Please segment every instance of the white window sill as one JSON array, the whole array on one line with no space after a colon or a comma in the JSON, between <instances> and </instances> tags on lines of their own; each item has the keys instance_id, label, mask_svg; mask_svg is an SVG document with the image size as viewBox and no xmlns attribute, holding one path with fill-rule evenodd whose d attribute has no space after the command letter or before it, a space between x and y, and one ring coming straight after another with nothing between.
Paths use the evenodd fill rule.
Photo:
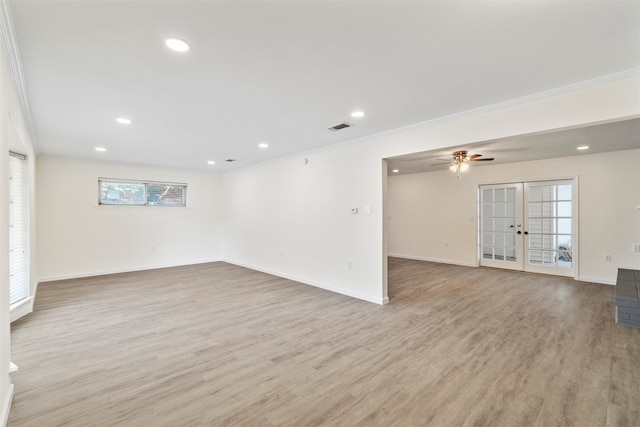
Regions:
<instances>
[{"instance_id":1,"label":"white window sill","mask_svg":"<svg viewBox=\"0 0 640 427\"><path fill-rule=\"evenodd\" d=\"M32 296L23 299L15 303L10 306L10 321L12 322L19 319L24 316L32 312L33 310L34 297Z\"/></svg>"}]
</instances>

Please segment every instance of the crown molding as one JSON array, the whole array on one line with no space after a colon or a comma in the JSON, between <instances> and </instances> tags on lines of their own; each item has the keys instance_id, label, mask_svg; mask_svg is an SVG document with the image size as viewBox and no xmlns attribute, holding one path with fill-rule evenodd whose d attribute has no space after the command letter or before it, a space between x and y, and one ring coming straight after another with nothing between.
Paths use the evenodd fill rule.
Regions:
<instances>
[{"instance_id":1,"label":"crown molding","mask_svg":"<svg viewBox=\"0 0 640 427\"><path fill-rule=\"evenodd\" d=\"M640 68L634 68L583 81L577 82L563 86L500 102L439 117L432 119L379 133L376 136L395 133L400 131L439 124L475 116L494 111L535 101L577 91L580 90L630 78L640 78Z\"/></svg>"},{"instance_id":2,"label":"crown molding","mask_svg":"<svg viewBox=\"0 0 640 427\"><path fill-rule=\"evenodd\" d=\"M12 16L8 0L0 0L0 34L5 47L12 78L22 112L25 124L30 135L31 142L35 149L35 140L36 134L29 106L23 71L21 58L14 30Z\"/></svg>"}]
</instances>

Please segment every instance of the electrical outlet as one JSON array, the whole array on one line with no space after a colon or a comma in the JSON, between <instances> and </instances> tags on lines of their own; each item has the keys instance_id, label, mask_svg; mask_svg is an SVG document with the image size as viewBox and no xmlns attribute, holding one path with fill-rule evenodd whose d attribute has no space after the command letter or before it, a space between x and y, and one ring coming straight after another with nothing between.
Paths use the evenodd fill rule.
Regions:
<instances>
[{"instance_id":1,"label":"electrical outlet","mask_svg":"<svg viewBox=\"0 0 640 427\"><path fill-rule=\"evenodd\" d=\"M604 261L610 262L611 260L611 255L609 254L605 254L604 257Z\"/></svg>"}]
</instances>

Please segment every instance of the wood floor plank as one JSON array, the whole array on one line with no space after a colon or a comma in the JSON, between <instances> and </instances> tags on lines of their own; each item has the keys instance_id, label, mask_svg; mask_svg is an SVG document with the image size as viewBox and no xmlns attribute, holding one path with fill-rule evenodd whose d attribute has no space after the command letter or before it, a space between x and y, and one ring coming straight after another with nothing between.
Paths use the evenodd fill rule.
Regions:
<instances>
[{"instance_id":1,"label":"wood floor plank","mask_svg":"<svg viewBox=\"0 0 640 427\"><path fill-rule=\"evenodd\" d=\"M12 324L12 358L21 369L13 375L15 390L8 426L418 426L638 426L640 402L640 330L614 324L613 287L548 276L482 268L473 268L390 258L389 263L389 305L379 306L233 265L215 263L46 283L39 287L34 313Z\"/></svg>"}]
</instances>

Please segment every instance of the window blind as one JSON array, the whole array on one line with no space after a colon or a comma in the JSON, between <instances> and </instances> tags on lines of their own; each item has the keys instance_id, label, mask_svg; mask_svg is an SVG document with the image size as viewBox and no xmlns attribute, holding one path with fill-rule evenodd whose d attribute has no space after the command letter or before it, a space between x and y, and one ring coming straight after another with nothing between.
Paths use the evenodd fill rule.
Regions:
<instances>
[{"instance_id":1,"label":"window blind","mask_svg":"<svg viewBox=\"0 0 640 427\"><path fill-rule=\"evenodd\" d=\"M9 160L9 249L10 305L30 296L29 278L29 259L28 224L28 207L27 162L26 157L15 153L10 153Z\"/></svg>"}]
</instances>

